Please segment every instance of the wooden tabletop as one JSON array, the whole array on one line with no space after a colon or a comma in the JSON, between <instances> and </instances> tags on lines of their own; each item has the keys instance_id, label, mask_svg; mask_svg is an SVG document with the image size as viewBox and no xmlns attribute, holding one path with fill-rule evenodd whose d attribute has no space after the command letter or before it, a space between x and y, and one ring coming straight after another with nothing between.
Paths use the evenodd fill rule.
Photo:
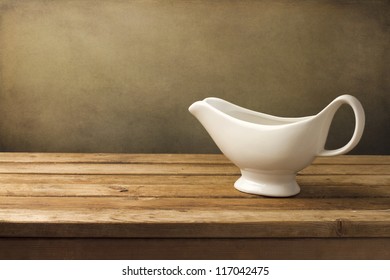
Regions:
<instances>
[{"instance_id":1,"label":"wooden tabletop","mask_svg":"<svg viewBox=\"0 0 390 280\"><path fill-rule=\"evenodd\" d=\"M233 188L233 184L240 175L239 169L221 155L161 154L68 154L46 153L0 153L0 238L12 239L19 238L206 238L220 239L277 238L327 238L331 240L343 238L378 238L388 246L390 238L390 156L342 156L316 159L314 163L297 174L297 181L301 188L301 193L292 198L270 198L242 193Z\"/></svg>"}]
</instances>

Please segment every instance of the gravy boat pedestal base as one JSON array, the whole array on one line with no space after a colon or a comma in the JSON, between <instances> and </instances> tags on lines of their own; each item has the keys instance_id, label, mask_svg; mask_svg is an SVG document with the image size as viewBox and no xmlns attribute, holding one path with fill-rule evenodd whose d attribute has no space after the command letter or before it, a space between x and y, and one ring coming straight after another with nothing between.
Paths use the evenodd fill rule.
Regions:
<instances>
[{"instance_id":1,"label":"gravy boat pedestal base","mask_svg":"<svg viewBox=\"0 0 390 280\"><path fill-rule=\"evenodd\" d=\"M296 174L267 174L255 172L241 170L242 176L234 183L234 187L238 190L242 192L253 194L269 196L274 197L287 197L296 195L300 192L300 188L296 181Z\"/></svg>"}]
</instances>

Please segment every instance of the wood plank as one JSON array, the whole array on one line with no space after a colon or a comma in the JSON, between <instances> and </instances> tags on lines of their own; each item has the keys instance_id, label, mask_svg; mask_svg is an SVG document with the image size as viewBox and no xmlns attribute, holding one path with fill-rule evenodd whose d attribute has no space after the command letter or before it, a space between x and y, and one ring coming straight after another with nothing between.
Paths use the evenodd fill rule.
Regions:
<instances>
[{"instance_id":1,"label":"wood plank","mask_svg":"<svg viewBox=\"0 0 390 280\"><path fill-rule=\"evenodd\" d=\"M359 164L353 165L347 165L333 164L331 165L311 165L299 172L299 174L306 175L304 174L311 175L331 174L338 175L390 175L390 165L357 165Z\"/></svg>"},{"instance_id":2,"label":"wood plank","mask_svg":"<svg viewBox=\"0 0 390 280\"><path fill-rule=\"evenodd\" d=\"M27 207L31 209L50 209L54 210L83 209L90 211L96 209L125 209L129 210L146 209L153 209L168 210L172 209L185 211L193 209L206 209L212 211L220 209L239 210L250 210L254 211L267 210L299 210L303 209L310 210L386 210L390 209L390 198L344 198L340 199L336 198L318 199L292 198L288 199L282 198L278 198L264 199L260 198L256 199L222 198L158 198L148 197L144 198L134 197L17 197L7 196L5 197L0 197L0 204L3 209L23 209Z\"/></svg>"},{"instance_id":3,"label":"wood plank","mask_svg":"<svg viewBox=\"0 0 390 280\"><path fill-rule=\"evenodd\" d=\"M283 259L296 260L330 260L334 259L375 260L390 259L390 238L319 238L291 239L270 238L232 239L214 239L198 238L174 239L152 238L123 239L111 238L97 239L75 238L68 239L62 238L1 238L0 243L0 259L47 260L56 259L119 260L146 260L167 259L175 260L179 259L192 260L214 259L219 260L274 260Z\"/></svg>"},{"instance_id":4,"label":"wood plank","mask_svg":"<svg viewBox=\"0 0 390 280\"><path fill-rule=\"evenodd\" d=\"M35 209L30 207L20 208L16 212L11 209L1 208L0 215L2 222L15 223L19 222L24 223L43 223L47 222L60 223L95 223L104 224L127 223L155 223L160 224L164 223L175 224L207 223L226 224L258 223L267 222L334 222L339 220L343 221L362 222L390 222L390 209L382 210L295 210L288 211L278 210L271 210L257 211L249 210L217 209L213 212L206 209L190 209L185 211L169 209L146 209L130 211L123 208L98 208L89 207L94 211L89 211L85 209Z\"/></svg>"},{"instance_id":5,"label":"wood plank","mask_svg":"<svg viewBox=\"0 0 390 280\"><path fill-rule=\"evenodd\" d=\"M390 175L354 175L353 176L347 175L337 175L333 174L323 175L303 175L297 174L297 183L303 186L309 185L318 186L390 186Z\"/></svg>"},{"instance_id":6,"label":"wood plank","mask_svg":"<svg viewBox=\"0 0 390 280\"><path fill-rule=\"evenodd\" d=\"M301 192L295 197L300 198L311 198L315 199L330 198L390 198L390 186L358 186L354 185L346 186L335 186L331 185L327 186L306 186L301 186Z\"/></svg>"},{"instance_id":7,"label":"wood plank","mask_svg":"<svg viewBox=\"0 0 390 280\"><path fill-rule=\"evenodd\" d=\"M137 186L173 185L198 185L215 186L227 185L232 186L234 182L238 179L240 175L216 175L212 176L204 175L155 175L151 174L147 176L134 174L125 175L121 174L108 174L104 175L100 174L87 174L83 175L67 174L0 174L0 184L90 184L131 186L132 185ZM333 175L297 175L297 182L302 186L390 186L390 175Z\"/></svg>"},{"instance_id":8,"label":"wood plank","mask_svg":"<svg viewBox=\"0 0 390 280\"><path fill-rule=\"evenodd\" d=\"M153 174L169 175L180 174L225 175L240 175L239 169L233 165L209 164L141 164L113 164L101 163L97 164L91 163L86 164L84 163L32 163L0 163L0 173L17 174L31 174L105 174L142 174L146 175Z\"/></svg>"},{"instance_id":9,"label":"wood plank","mask_svg":"<svg viewBox=\"0 0 390 280\"><path fill-rule=\"evenodd\" d=\"M230 198L253 199L267 199L265 197L243 193L238 191L233 187L233 183L229 184L215 184L183 185L177 184L169 185L161 184L157 185L131 184L44 184L39 183L35 184L8 184L0 183L0 196L33 197L137 197L142 198L148 197L171 198ZM296 197L304 198L390 198L390 186L356 186L352 185L346 186L311 186L301 185L301 191Z\"/></svg>"},{"instance_id":10,"label":"wood plank","mask_svg":"<svg viewBox=\"0 0 390 280\"><path fill-rule=\"evenodd\" d=\"M223 154L134 154L112 153L29 153L3 152L0 155L0 162L29 163L167 163L165 164L174 163L217 164L232 164ZM317 157L313 163L314 164L346 164L350 165L359 164L367 164L371 165L380 164L390 164L390 156L384 155L340 155L342 156L328 157Z\"/></svg>"},{"instance_id":11,"label":"wood plank","mask_svg":"<svg viewBox=\"0 0 390 280\"><path fill-rule=\"evenodd\" d=\"M202 175L155 175L151 174L147 176L138 174L104 174L106 175L98 174L84 174L80 175L72 174L0 174L0 184L58 184L109 184L132 185L156 185L160 184L179 185L194 185L203 184L212 185L231 184L239 178L239 175L225 175L227 176L219 175L214 176ZM390 183L390 176L387 177Z\"/></svg>"},{"instance_id":12,"label":"wood plank","mask_svg":"<svg viewBox=\"0 0 390 280\"><path fill-rule=\"evenodd\" d=\"M176 238L236 238L283 237L289 238L298 237L302 238L313 237L390 237L390 211L356 210L341 211L337 210L324 211L320 210L293 210L289 211L273 210L260 211L240 210L227 210L221 209L210 211L202 209L178 210L137 210L96 208L89 211L73 209L35 209L28 208L17 211L6 209L0 209L0 237L80 237L101 238L105 237L128 238Z\"/></svg>"},{"instance_id":13,"label":"wood plank","mask_svg":"<svg viewBox=\"0 0 390 280\"><path fill-rule=\"evenodd\" d=\"M178 174L216 175L241 175L239 170L235 165L213 164L123 164L108 164L104 163L94 164L77 163L79 164L59 163L0 163L0 173L13 174L91 174L143 174L147 175L151 174L170 175ZM298 173L302 175L323 175L327 174L344 175L390 175L390 165L312 165Z\"/></svg>"},{"instance_id":14,"label":"wood plank","mask_svg":"<svg viewBox=\"0 0 390 280\"><path fill-rule=\"evenodd\" d=\"M342 156L324 157L318 157L314 160L313 164L316 165L339 164L337 165L353 165L357 164L359 165L363 164L368 165L374 165L378 164L383 165L389 165L390 163L390 155L340 155Z\"/></svg>"}]
</instances>

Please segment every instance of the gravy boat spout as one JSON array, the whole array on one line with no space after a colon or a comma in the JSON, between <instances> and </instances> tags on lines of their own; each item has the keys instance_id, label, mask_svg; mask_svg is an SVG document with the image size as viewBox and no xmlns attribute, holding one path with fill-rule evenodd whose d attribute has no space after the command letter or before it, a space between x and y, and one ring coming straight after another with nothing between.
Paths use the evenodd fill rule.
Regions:
<instances>
[{"instance_id":1,"label":"gravy boat spout","mask_svg":"<svg viewBox=\"0 0 390 280\"><path fill-rule=\"evenodd\" d=\"M240 191L253 194L276 197L286 197L295 195L300 192L300 188L296 181L297 172L310 165L316 156L332 156L347 153L357 145L363 133L365 121L365 115L361 104L356 98L350 95L342 95L337 98L316 115L298 118L287 118L274 116L249 110L231 103L219 98L210 97L192 104L188 109L201 123L225 156L240 168L242 176L235 182L234 187ZM334 150L325 150L324 147L332 120L337 110L343 103L351 106L355 115L355 128L352 138L344 147Z\"/></svg>"}]
</instances>

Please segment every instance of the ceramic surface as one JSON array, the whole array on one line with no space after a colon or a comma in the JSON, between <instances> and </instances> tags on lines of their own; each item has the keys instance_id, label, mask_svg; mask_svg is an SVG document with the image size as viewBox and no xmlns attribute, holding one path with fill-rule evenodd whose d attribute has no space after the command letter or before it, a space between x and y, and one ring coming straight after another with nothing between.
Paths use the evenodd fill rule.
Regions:
<instances>
[{"instance_id":1,"label":"ceramic surface","mask_svg":"<svg viewBox=\"0 0 390 280\"><path fill-rule=\"evenodd\" d=\"M275 197L286 197L295 195L300 192L300 188L296 181L296 173L311 164L316 156L333 156L347 153L357 145L363 133L365 121L365 115L361 103L354 97L350 95L342 95L335 99L326 107L316 115L298 118L282 118L249 110L233 104L221 99L212 97L193 103L188 110L198 119L227 158L240 168L242 176L234 183L235 188L242 192ZM324 149L325 144L331 122L335 113L342 104L347 104L351 106L355 115L355 127L353 135L349 142L341 148L333 150Z\"/></svg>"}]
</instances>

